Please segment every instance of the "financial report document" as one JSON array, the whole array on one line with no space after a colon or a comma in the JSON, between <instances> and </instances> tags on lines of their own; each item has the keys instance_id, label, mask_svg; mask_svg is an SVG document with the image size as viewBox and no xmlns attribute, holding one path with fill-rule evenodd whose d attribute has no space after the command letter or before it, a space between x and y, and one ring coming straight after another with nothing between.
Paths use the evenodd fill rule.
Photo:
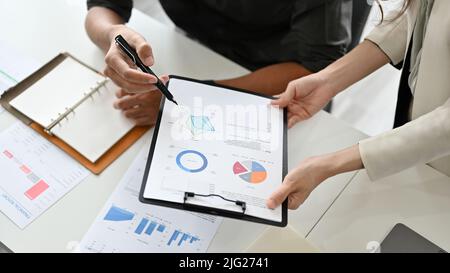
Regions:
<instances>
[{"instance_id":1,"label":"financial report document","mask_svg":"<svg viewBox=\"0 0 450 273\"><path fill-rule=\"evenodd\" d=\"M23 229L71 190L90 174L88 170L33 130L19 121L0 133L0 211L13 221L16 225Z\"/></svg>"},{"instance_id":2,"label":"financial report document","mask_svg":"<svg viewBox=\"0 0 450 273\"><path fill-rule=\"evenodd\" d=\"M200 82L179 77L170 78L169 88L180 106L165 101L159 123L156 127L150 154L148 174L144 180L142 196L144 199L165 201L181 204L185 203L234 212L242 212L242 208L225 199L245 202L246 206L245 215L278 222L282 222L282 211L280 207L274 210L267 208L266 201L281 184L283 180L285 148L284 138L285 128L283 110L270 105L271 98L217 86L209 85ZM185 192L195 193L195 196L184 201Z\"/></svg>"},{"instance_id":3,"label":"financial report document","mask_svg":"<svg viewBox=\"0 0 450 273\"><path fill-rule=\"evenodd\" d=\"M145 204L139 202L138 196L148 154L148 145L141 151L127 171L113 193L88 231L75 251L76 252L102 253L127 252L206 252L223 219L218 217Z\"/></svg>"}]
</instances>

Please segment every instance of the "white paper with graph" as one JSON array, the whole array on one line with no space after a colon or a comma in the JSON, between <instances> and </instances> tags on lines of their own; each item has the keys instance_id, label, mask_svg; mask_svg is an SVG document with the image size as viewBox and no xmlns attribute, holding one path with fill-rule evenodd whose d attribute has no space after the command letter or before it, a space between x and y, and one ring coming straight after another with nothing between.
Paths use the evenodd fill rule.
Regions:
<instances>
[{"instance_id":1,"label":"white paper with graph","mask_svg":"<svg viewBox=\"0 0 450 273\"><path fill-rule=\"evenodd\" d=\"M221 218L200 214L187 212L140 203L138 197L148 151L148 147L144 147L128 170L92 225L77 248L77 252L111 253L116 252L205 252L214 236L221 222Z\"/></svg>"},{"instance_id":2,"label":"white paper with graph","mask_svg":"<svg viewBox=\"0 0 450 273\"><path fill-rule=\"evenodd\" d=\"M180 106L176 106L166 99L160 122L153 153L143 195L145 199L183 204L184 202L200 206L229 211L276 222L282 222L282 207L273 210L267 208L266 201L282 182L283 178L284 134L283 111L270 105L270 98L201 83L187 79L171 78L169 88ZM235 201L244 201L245 208ZM191 194L187 200L185 194Z\"/></svg>"},{"instance_id":3,"label":"white paper with graph","mask_svg":"<svg viewBox=\"0 0 450 273\"><path fill-rule=\"evenodd\" d=\"M88 170L36 132L22 123L18 121L0 134L0 210L22 229L29 224L66 194L90 174Z\"/></svg>"}]
</instances>

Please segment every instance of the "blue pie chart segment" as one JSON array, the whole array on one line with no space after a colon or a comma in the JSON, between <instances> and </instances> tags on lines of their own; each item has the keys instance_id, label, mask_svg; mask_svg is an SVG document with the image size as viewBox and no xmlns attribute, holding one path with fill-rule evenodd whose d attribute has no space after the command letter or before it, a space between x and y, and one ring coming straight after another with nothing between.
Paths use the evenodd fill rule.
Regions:
<instances>
[{"instance_id":1,"label":"blue pie chart segment","mask_svg":"<svg viewBox=\"0 0 450 273\"><path fill-rule=\"evenodd\" d=\"M205 170L208 164L208 161L205 155L195 150L185 150L181 152L176 156L176 163L178 167L184 171L191 173L197 173L202 171Z\"/></svg>"},{"instance_id":2,"label":"blue pie chart segment","mask_svg":"<svg viewBox=\"0 0 450 273\"><path fill-rule=\"evenodd\" d=\"M252 166L251 169L252 172L266 172L266 170L262 165L257 162L253 161L251 161Z\"/></svg>"}]
</instances>

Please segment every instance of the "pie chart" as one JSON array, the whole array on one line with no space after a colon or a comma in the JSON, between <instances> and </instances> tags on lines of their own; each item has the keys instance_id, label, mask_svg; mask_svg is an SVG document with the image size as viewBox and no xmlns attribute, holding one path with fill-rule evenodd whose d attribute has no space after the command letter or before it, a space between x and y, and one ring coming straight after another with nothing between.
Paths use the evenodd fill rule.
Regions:
<instances>
[{"instance_id":1,"label":"pie chart","mask_svg":"<svg viewBox=\"0 0 450 273\"><path fill-rule=\"evenodd\" d=\"M233 170L234 174L238 176L243 180L249 183L257 184L262 182L266 179L267 175L267 172L265 168L259 163L255 161L247 160L245 161L239 162L235 162L233 166Z\"/></svg>"}]
</instances>

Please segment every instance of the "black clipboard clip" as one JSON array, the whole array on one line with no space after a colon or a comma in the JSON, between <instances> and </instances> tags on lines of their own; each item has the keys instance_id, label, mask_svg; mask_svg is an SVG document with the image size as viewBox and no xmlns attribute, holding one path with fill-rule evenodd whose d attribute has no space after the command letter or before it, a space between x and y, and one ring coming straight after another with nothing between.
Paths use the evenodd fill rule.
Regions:
<instances>
[{"instance_id":1,"label":"black clipboard clip","mask_svg":"<svg viewBox=\"0 0 450 273\"><path fill-rule=\"evenodd\" d=\"M246 210L246 202L237 200L233 200L229 199L217 194L197 194L193 192L186 192L185 191L183 204L185 205L189 204L185 202L187 202L188 198L192 198L196 196L203 197L218 197L224 200L225 201L233 203L242 208L242 214L245 214Z\"/></svg>"}]
</instances>

